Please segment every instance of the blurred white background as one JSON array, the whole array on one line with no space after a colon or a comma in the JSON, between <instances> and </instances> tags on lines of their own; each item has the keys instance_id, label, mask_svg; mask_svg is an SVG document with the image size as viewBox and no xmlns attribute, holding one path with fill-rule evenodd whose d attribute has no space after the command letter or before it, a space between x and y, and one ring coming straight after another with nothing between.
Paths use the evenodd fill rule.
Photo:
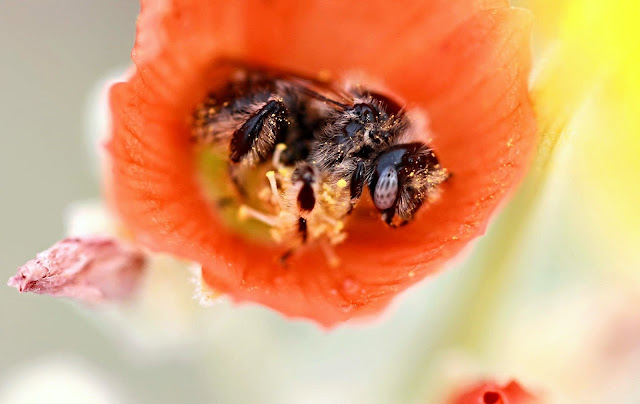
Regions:
<instances>
[{"instance_id":1,"label":"blurred white background","mask_svg":"<svg viewBox=\"0 0 640 404\"><path fill-rule=\"evenodd\" d=\"M4 284L18 267L64 235L63 213L72 201L99 196L99 186L84 132L88 96L98 81L114 68L130 64L129 54L134 41L135 21L140 6L134 0L34 0L0 0L0 201L0 277L3 281L0 290L0 386L26 365L33 364L50 355L59 358L69 354L76 360L111 380L114 386L127 391L140 403L180 402L182 397L192 397L195 402L207 401L201 384L192 382L200 377L200 370L191 363L177 359L145 367L128 360L127 356L97 324L86 319L68 302L34 294L21 295Z\"/></svg>"}]
</instances>

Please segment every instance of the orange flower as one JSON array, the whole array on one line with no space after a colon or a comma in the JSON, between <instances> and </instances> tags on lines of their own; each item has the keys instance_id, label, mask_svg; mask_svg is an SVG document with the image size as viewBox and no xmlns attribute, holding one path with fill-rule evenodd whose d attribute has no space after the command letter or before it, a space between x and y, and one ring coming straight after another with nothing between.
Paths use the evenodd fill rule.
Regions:
<instances>
[{"instance_id":1,"label":"orange flower","mask_svg":"<svg viewBox=\"0 0 640 404\"><path fill-rule=\"evenodd\" d=\"M127 82L116 84L110 93L113 123L110 145L112 171L107 186L109 197L125 223L139 242L154 250L169 252L202 264L204 281L239 301L256 301L290 316L310 318L327 327L353 317L375 313L388 304L393 296L435 271L484 230L491 214L523 176L535 144L535 124L527 87L530 59L529 34L531 17L526 11L510 8L504 0L413 0L401 6L379 0L358 4L329 1L217 1L143 0L132 57L136 68ZM199 187L188 119L204 96L223 79L213 67L217 59L230 57L310 75L325 71L336 73L354 69L381 80L409 104L426 110L434 136L431 144L445 167L455 174L442 188L441 199L421 211L411 224L401 229L389 229L380 221L358 217L349 223L349 237L337 250L342 265L332 269L318 250L310 249L295 255L286 269L276 261L282 249L248 240L226 228Z\"/></svg>"},{"instance_id":2,"label":"orange flower","mask_svg":"<svg viewBox=\"0 0 640 404\"><path fill-rule=\"evenodd\" d=\"M451 404L531 404L540 402L538 399L525 390L515 381L511 381L503 387L491 382L479 383L462 392L454 397L448 402Z\"/></svg>"}]
</instances>

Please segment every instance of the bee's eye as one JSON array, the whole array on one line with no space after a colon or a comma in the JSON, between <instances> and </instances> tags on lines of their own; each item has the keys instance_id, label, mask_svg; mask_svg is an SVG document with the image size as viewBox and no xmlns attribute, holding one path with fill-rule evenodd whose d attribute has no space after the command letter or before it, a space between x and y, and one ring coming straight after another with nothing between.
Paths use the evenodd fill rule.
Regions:
<instances>
[{"instance_id":1,"label":"bee's eye","mask_svg":"<svg viewBox=\"0 0 640 404\"><path fill-rule=\"evenodd\" d=\"M373 99L379 101L383 105L383 109L390 115L398 115L402 109L402 106L395 101L388 97L382 94L374 92L369 92L368 95Z\"/></svg>"},{"instance_id":2,"label":"bee's eye","mask_svg":"<svg viewBox=\"0 0 640 404\"><path fill-rule=\"evenodd\" d=\"M374 122L377 116L376 112L371 105L362 103L364 104L359 104L355 105L354 110L356 113L364 123L369 123Z\"/></svg>"},{"instance_id":3,"label":"bee's eye","mask_svg":"<svg viewBox=\"0 0 640 404\"><path fill-rule=\"evenodd\" d=\"M393 206L397 197L399 185L398 174L394 166L390 165L385 168L381 173L376 184L373 194L373 201L375 206L380 210L384 210Z\"/></svg>"},{"instance_id":4,"label":"bee's eye","mask_svg":"<svg viewBox=\"0 0 640 404\"><path fill-rule=\"evenodd\" d=\"M344 134L349 138L353 138L354 137L360 132L364 129L362 124L354 121L349 121L346 125L343 130Z\"/></svg>"}]
</instances>

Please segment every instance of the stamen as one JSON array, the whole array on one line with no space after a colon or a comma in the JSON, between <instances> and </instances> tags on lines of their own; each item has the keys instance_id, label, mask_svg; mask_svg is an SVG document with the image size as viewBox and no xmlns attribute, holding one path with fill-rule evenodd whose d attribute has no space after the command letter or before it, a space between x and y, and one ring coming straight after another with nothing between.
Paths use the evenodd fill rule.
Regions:
<instances>
[{"instance_id":1,"label":"stamen","mask_svg":"<svg viewBox=\"0 0 640 404\"><path fill-rule=\"evenodd\" d=\"M238 216L240 220L245 220L250 217L260 221L272 227L275 227L277 223L277 217L265 214L246 205L241 205L238 210Z\"/></svg>"},{"instance_id":2,"label":"stamen","mask_svg":"<svg viewBox=\"0 0 640 404\"><path fill-rule=\"evenodd\" d=\"M340 229L343 225L343 224L342 220L332 218L331 216L327 215L321 218L328 223L333 226L337 229Z\"/></svg>"},{"instance_id":3,"label":"stamen","mask_svg":"<svg viewBox=\"0 0 640 404\"><path fill-rule=\"evenodd\" d=\"M272 158L272 164L274 168L279 170L283 168L280 159L281 156L283 151L287 148L286 144L282 143L278 143L280 144L277 144Z\"/></svg>"},{"instance_id":4,"label":"stamen","mask_svg":"<svg viewBox=\"0 0 640 404\"><path fill-rule=\"evenodd\" d=\"M276 243L282 243L283 241L283 240L281 232L274 228L270 229L270 234L273 239Z\"/></svg>"},{"instance_id":5,"label":"stamen","mask_svg":"<svg viewBox=\"0 0 640 404\"><path fill-rule=\"evenodd\" d=\"M430 201L437 196L437 186L448 178L448 174L426 143L417 140L410 143L376 142L381 133L396 133L403 139L415 129L411 119L401 106L383 95L359 88L342 87L340 82L333 92L339 100L332 100L305 85L310 81L292 74L283 79L260 69L238 67L230 79L230 85L237 85L244 90L228 94L225 90L207 97L195 111L193 129L198 152L206 155L202 165L207 195L222 207L231 206L222 213L222 218L240 231L267 238L270 233L275 243L287 248L290 254L305 246L321 249L331 267L341 263L333 248L345 240L348 216L356 205L366 184L367 166L379 169L378 157L398 150L410 157L407 162L392 163L394 173L401 168L405 169L411 183L406 185L418 189L414 197ZM395 208L381 216L390 227L398 227L406 222L400 218L412 215L419 204L398 207L402 216L395 217ZM335 140L335 130L345 124L354 141L337 147L326 147L323 138L329 136ZM254 84L254 78L275 84L266 104L262 102L263 86ZM377 184L375 203L385 198L380 192L397 192L397 180L391 185L396 188L386 189L383 177ZM361 125L353 120L355 112L366 115L365 133L358 132ZM240 226L238 220L257 220L267 226ZM334 159L345 162L346 170L333 165ZM220 175L226 164L230 181ZM367 138L377 143L362 147ZM228 195L239 196L238 200L224 200ZM231 107L236 104L244 107L243 112ZM388 118L369 120L374 114ZM319 88L333 88L328 81ZM367 98L355 103L353 96ZM376 206L388 209L386 201ZM330 108L333 114L324 114L325 108ZM272 151L264 146L276 143ZM263 181L266 174L269 186Z\"/></svg>"},{"instance_id":6,"label":"stamen","mask_svg":"<svg viewBox=\"0 0 640 404\"><path fill-rule=\"evenodd\" d=\"M287 177L291 175L289 170L286 168L284 167L282 167L278 169L278 173L283 177Z\"/></svg>"},{"instance_id":7,"label":"stamen","mask_svg":"<svg viewBox=\"0 0 640 404\"><path fill-rule=\"evenodd\" d=\"M330 266L335 268L340 264L340 260L335 251L334 247L326 240L320 240L319 244L326 258L329 265Z\"/></svg>"},{"instance_id":8,"label":"stamen","mask_svg":"<svg viewBox=\"0 0 640 404\"><path fill-rule=\"evenodd\" d=\"M275 172L271 170L266 173L266 175L269 181L272 193L274 198L281 207L282 207L282 203L279 191L278 192L277 183L275 177Z\"/></svg>"}]
</instances>

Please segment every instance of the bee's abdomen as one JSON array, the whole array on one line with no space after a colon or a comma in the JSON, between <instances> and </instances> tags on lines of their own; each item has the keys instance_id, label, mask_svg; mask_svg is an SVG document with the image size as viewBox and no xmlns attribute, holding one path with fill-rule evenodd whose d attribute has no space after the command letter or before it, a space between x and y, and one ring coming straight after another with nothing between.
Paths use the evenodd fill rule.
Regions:
<instances>
[{"instance_id":1,"label":"bee's abdomen","mask_svg":"<svg viewBox=\"0 0 640 404\"><path fill-rule=\"evenodd\" d=\"M232 134L239 130L252 116L258 110L273 98L276 90L275 84L264 77L260 77L247 73L244 78L235 80L208 95L194 112L193 129L193 136L196 143L214 145L219 144L228 145L231 140Z\"/></svg>"}]
</instances>

